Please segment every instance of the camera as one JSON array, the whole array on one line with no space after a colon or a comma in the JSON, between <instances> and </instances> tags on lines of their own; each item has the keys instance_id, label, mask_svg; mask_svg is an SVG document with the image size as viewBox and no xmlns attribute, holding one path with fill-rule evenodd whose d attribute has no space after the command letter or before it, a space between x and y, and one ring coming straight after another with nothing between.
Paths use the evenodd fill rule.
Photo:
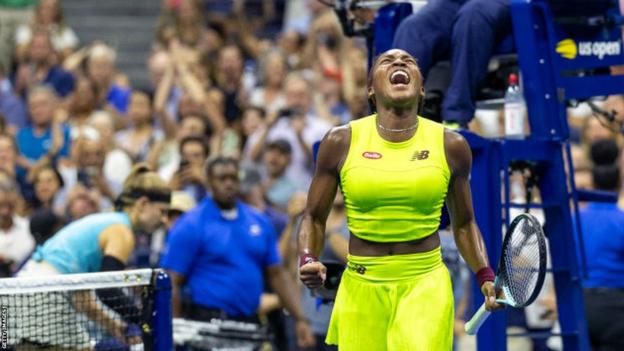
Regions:
<instances>
[{"instance_id":1,"label":"camera","mask_svg":"<svg viewBox=\"0 0 624 351\"><path fill-rule=\"evenodd\" d=\"M178 170L184 170L184 169L189 167L190 165L189 161L184 159L180 161Z\"/></svg>"},{"instance_id":2,"label":"camera","mask_svg":"<svg viewBox=\"0 0 624 351\"><path fill-rule=\"evenodd\" d=\"M317 43L324 46L333 51L337 48L338 44L338 43L335 37L323 32L317 32L316 36L317 40Z\"/></svg>"},{"instance_id":3,"label":"camera","mask_svg":"<svg viewBox=\"0 0 624 351\"><path fill-rule=\"evenodd\" d=\"M82 184L87 188L91 188L95 185L93 179L97 174L99 170L95 167L86 167L83 169L79 169L77 173L77 181Z\"/></svg>"},{"instance_id":4,"label":"camera","mask_svg":"<svg viewBox=\"0 0 624 351\"><path fill-rule=\"evenodd\" d=\"M300 116L304 115L303 114L299 109L293 108L283 108L285 109L281 109L278 114L278 118L290 118Z\"/></svg>"}]
</instances>

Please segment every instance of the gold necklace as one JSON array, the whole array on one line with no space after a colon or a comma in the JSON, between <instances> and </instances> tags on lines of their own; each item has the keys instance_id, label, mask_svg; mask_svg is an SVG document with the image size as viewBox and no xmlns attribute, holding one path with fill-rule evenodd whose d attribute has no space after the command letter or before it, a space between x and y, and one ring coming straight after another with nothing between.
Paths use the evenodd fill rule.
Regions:
<instances>
[{"instance_id":1,"label":"gold necklace","mask_svg":"<svg viewBox=\"0 0 624 351\"><path fill-rule=\"evenodd\" d=\"M381 129L388 132L403 132L410 131L416 129L418 125L417 123L407 128L399 129L395 129L383 127L380 123L377 123L377 126Z\"/></svg>"}]
</instances>

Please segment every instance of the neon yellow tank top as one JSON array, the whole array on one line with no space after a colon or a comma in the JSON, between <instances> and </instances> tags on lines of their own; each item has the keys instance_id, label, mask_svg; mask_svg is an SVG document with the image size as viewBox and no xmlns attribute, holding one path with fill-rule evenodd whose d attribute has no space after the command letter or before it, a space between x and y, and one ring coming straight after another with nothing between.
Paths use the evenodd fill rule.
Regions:
<instances>
[{"instance_id":1,"label":"neon yellow tank top","mask_svg":"<svg viewBox=\"0 0 624 351\"><path fill-rule=\"evenodd\" d=\"M385 140L378 133L376 127L376 114L350 122L351 132L351 141L348 153L340 172L340 185L344 195L349 231L358 238L375 242L396 242L416 240L428 236L437 230L440 222L441 209L444 203L450 178L450 171L445 157L444 138L444 129L442 125L418 116L418 127L413 137L403 142L396 143Z\"/></svg>"}]
</instances>

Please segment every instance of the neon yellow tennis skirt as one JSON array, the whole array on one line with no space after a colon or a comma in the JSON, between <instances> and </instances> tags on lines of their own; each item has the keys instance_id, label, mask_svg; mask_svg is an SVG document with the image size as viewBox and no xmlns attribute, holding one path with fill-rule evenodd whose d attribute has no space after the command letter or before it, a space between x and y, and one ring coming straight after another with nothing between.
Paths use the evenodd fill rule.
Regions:
<instances>
[{"instance_id":1,"label":"neon yellow tennis skirt","mask_svg":"<svg viewBox=\"0 0 624 351\"><path fill-rule=\"evenodd\" d=\"M413 254L376 257L348 256L348 267L342 277L331 318L326 340L327 344L338 345L340 351L360 350L367 351L398 350L421 351L447 351L452 349L454 309L450 276L446 267L442 262L440 247L431 251Z\"/></svg>"}]
</instances>

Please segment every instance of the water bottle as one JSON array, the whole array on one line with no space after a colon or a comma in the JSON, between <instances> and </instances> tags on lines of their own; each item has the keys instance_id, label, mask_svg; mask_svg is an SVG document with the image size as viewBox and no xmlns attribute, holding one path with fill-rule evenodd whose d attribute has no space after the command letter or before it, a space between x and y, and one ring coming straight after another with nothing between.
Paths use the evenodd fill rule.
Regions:
<instances>
[{"instance_id":1,"label":"water bottle","mask_svg":"<svg viewBox=\"0 0 624 351\"><path fill-rule=\"evenodd\" d=\"M518 76L515 74L510 74L508 80L508 87L504 97L504 114L505 136L508 138L524 138L525 112L525 102L522 93L518 84Z\"/></svg>"}]
</instances>

